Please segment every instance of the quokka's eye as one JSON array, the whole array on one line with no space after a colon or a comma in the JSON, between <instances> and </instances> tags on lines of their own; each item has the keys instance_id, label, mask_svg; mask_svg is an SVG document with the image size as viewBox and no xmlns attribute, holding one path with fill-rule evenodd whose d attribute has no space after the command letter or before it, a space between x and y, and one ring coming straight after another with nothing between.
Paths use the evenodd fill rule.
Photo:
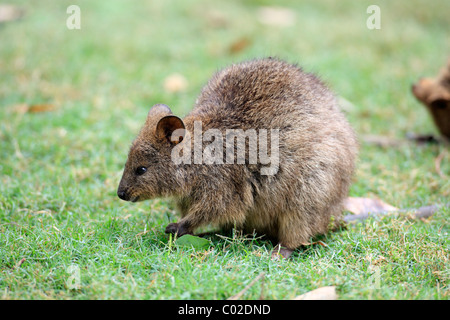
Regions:
<instances>
[{"instance_id":1,"label":"quokka's eye","mask_svg":"<svg viewBox=\"0 0 450 320\"><path fill-rule=\"evenodd\" d=\"M138 167L136 170L136 174L139 175L143 175L147 170L147 168L142 166Z\"/></svg>"}]
</instances>

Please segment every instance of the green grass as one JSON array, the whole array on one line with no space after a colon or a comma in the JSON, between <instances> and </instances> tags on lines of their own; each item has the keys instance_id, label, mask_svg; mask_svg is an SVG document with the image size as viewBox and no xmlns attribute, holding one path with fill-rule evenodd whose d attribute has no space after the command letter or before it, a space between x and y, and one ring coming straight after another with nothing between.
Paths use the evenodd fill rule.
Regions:
<instances>
[{"instance_id":1,"label":"green grass","mask_svg":"<svg viewBox=\"0 0 450 320\"><path fill-rule=\"evenodd\" d=\"M410 94L410 85L422 76L434 76L446 61L450 48L448 28L449 1L378 1L381 11L381 30L368 30L366 9L373 1L317 1L313 2L283 1L278 4L292 9L296 15L295 25L286 27L269 27L258 22L257 9L270 1L201 1L75 1L81 8L81 30L68 30L66 9L74 1L15 1L27 11L22 20L0 25L0 298L5 299L225 299L239 292L263 271L266 277L243 295L247 299L288 299L321 286L335 285L340 299L449 299L449 209L441 209L428 221L410 221L394 217L375 219L318 238L329 246L314 245L298 249L291 260L271 261L272 244L262 239L236 235L229 238L209 237L212 246L207 250L194 250L175 246L164 233L165 226L178 218L170 202L161 199L132 205L118 200L116 191L130 143L139 130L151 105L164 101L179 115L185 115L191 108L199 91L214 71L233 62L270 55L278 56L319 74L336 93L353 104L346 114L359 136L370 134L401 138L408 132L437 133L427 112ZM406 208L447 203L450 197L450 153L445 146L407 144L392 148L381 148L361 141L360 159L351 192L352 196L377 197L397 207ZM164 90L164 79L172 73L183 74L189 85L184 92L171 93ZM20 104L52 104L56 110L40 113L22 113ZM70 290L71 264L79 267L80 289ZM246 38L250 45L235 53L230 53L231 44ZM441 176L435 168L435 159L442 153Z\"/></svg>"}]
</instances>

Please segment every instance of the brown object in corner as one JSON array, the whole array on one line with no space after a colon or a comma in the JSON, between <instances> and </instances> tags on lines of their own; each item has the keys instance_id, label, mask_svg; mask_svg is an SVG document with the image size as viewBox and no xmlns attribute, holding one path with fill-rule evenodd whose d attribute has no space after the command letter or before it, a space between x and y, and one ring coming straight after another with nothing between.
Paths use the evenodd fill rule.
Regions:
<instances>
[{"instance_id":1,"label":"brown object in corner","mask_svg":"<svg viewBox=\"0 0 450 320\"><path fill-rule=\"evenodd\" d=\"M446 67L442 69L436 78L422 78L417 83L412 86L412 91L415 97L427 107L433 118L433 119L441 134L443 136L448 140L450 139L450 59L449 59Z\"/></svg>"}]
</instances>

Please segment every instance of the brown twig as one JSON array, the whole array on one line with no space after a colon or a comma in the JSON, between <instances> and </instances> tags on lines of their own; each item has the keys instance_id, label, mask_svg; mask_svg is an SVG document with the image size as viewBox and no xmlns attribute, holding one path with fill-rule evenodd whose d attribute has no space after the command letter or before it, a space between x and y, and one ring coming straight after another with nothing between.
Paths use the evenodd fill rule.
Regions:
<instances>
[{"instance_id":1,"label":"brown twig","mask_svg":"<svg viewBox=\"0 0 450 320\"><path fill-rule=\"evenodd\" d=\"M23 258L16 264L18 265L13 266L12 269L15 270L13 269L18 269L26 260L27 259Z\"/></svg>"}]
</instances>

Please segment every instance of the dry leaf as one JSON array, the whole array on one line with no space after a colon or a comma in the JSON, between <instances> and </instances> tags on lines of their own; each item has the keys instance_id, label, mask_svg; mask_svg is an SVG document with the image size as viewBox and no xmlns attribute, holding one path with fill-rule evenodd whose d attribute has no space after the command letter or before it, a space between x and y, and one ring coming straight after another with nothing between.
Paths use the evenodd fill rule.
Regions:
<instances>
[{"instance_id":1,"label":"dry leaf","mask_svg":"<svg viewBox=\"0 0 450 320\"><path fill-rule=\"evenodd\" d=\"M345 210L349 211L357 215L371 213L395 211L399 209L386 203L378 199L365 198L357 197L349 197L345 199L344 204Z\"/></svg>"},{"instance_id":2,"label":"dry leaf","mask_svg":"<svg viewBox=\"0 0 450 320\"><path fill-rule=\"evenodd\" d=\"M293 300L336 300L337 298L336 290L334 286L325 286L327 287L322 287L311 291L301 295L295 297Z\"/></svg>"},{"instance_id":3,"label":"dry leaf","mask_svg":"<svg viewBox=\"0 0 450 320\"><path fill-rule=\"evenodd\" d=\"M235 54L240 52L247 48L250 44L250 40L247 38L241 38L231 44L229 48L229 53L231 54Z\"/></svg>"},{"instance_id":4,"label":"dry leaf","mask_svg":"<svg viewBox=\"0 0 450 320\"><path fill-rule=\"evenodd\" d=\"M0 23L4 22L8 22L20 19L24 14L24 10L13 5L0 5Z\"/></svg>"},{"instance_id":5,"label":"dry leaf","mask_svg":"<svg viewBox=\"0 0 450 320\"><path fill-rule=\"evenodd\" d=\"M177 74L172 74L167 77L164 81L164 90L170 93L173 93L185 91L187 87L187 81L186 79L183 75L175 73Z\"/></svg>"},{"instance_id":6,"label":"dry leaf","mask_svg":"<svg viewBox=\"0 0 450 320\"><path fill-rule=\"evenodd\" d=\"M36 113L47 112L52 111L56 109L56 106L52 104L35 104L31 105L25 104L18 104L12 107L13 111L20 114L29 113Z\"/></svg>"},{"instance_id":7,"label":"dry leaf","mask_svg":"<svg viewBox=\"0 0 450 320\"><path fill-rule=\"evenodd\" d=\"M295 13L293 10L286 8L274 6L268 6L259 8L257 16L260 23L265 25L274 26L285 27L294 25L296 18Z\"/></svg>"},{"instance_id":8,"label":"dry leaf","mask_svg":"<svg viewBox=\"0 0 450 320\"><path fill-rule=\"evenodd\" d=\"M47 112L55 110L56 108L54 105L50 104L34 104L36 105L32 105L28 106L28 110L26 110L30 113L36 113Z\"/></svg>"}]
</instances>

